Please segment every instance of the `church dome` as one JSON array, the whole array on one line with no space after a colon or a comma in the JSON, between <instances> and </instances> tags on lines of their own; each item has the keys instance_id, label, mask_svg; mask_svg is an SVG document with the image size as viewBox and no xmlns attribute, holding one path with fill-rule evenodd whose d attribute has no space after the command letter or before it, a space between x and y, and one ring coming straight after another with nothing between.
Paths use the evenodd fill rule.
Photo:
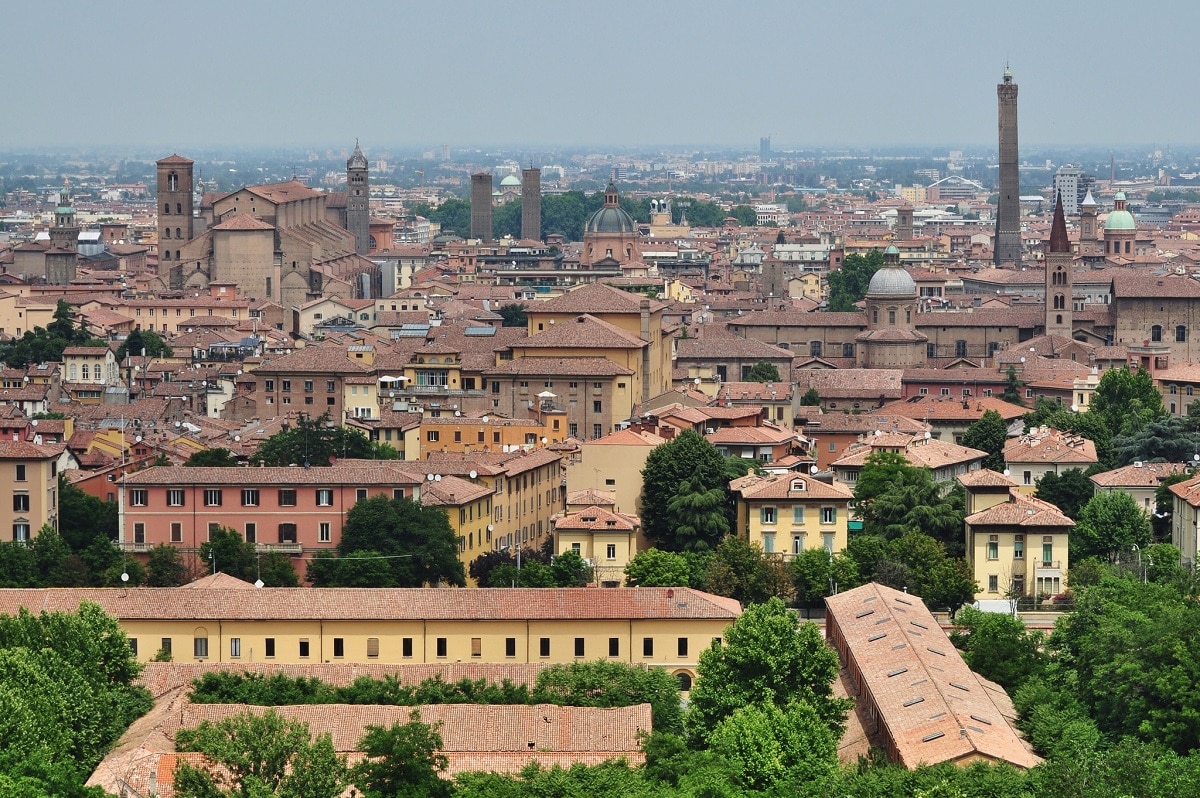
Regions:
<instances>
[{"instance_id":1,"label":"church dome","mask_svg":"<svg viewBox=\"0 0 1200 798\"><path fill-rule=\"evenodd\" d=\"M588 219L585 228L586 233L631 233L636 230L636 226L631 215L619 206L617 192L615 187L611 182L605 193L605 204Z\"/></svg>"},{"instance_id":2,"label":"church dome","mask_svg":"<svg viewBox=\"0 0 1200 798\"><path fill-rule=\"evenodd\" d=\"M501 180L500 185L502 187L519 187L522 181L513 175L508 175Z\"/></svg>"},{"instance_id":3,"label":"church dome","mask_svg":"<svg viewBox=\"0 0 1200 798\"><path fill-rule=\"evenodd\" d=\"M893 263L884 266L875 272L870 281L867 293L867 297L911 297L918 293L915 282L909 273L898 263Z\"/></svg>"},{"instance_id":4,"label":"church dome","mask_svg":"<svg viewBox=\"0 0 1200 798\"><path fill-rule=\"evenodd\" d=\"M1104 227L1105 231L1131 231L1136 230L1136 223L1132 215L1125 207L1126 198L1124 192L1118 192L1115 197L1115 208L1108 215Z\"/></svg>"}]
</instances>

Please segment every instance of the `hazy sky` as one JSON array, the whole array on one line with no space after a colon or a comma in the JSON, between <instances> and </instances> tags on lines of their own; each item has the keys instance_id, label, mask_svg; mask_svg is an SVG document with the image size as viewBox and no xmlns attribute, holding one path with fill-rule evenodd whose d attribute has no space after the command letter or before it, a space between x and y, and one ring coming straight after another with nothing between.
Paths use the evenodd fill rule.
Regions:
<instances>
[{"instance_id":1,"label":"hazy sky","mask_svg":"<svg viewBox=\"0 0 1200 798\"><path fill-rule=\"evenodd\" d=\"M69 0L9 0L0 27L0 67L5 89L0 114L0 147L150 145L166 150L263 145L345 146L359 136L365 148L530 144L562 146L728 145L756 149L759 135L771 135L776 149L845 145L973 146L996 143L996 85L1008 60L1020 89L1021 145L1193 144L1200 141L1195 38L1200 20L1200 2L925 1L920 3L846 0L754 2L579 0L424 0L420 3L353 0L154 2L131 0L103 3Z\"/></svg>"}]
</instances>

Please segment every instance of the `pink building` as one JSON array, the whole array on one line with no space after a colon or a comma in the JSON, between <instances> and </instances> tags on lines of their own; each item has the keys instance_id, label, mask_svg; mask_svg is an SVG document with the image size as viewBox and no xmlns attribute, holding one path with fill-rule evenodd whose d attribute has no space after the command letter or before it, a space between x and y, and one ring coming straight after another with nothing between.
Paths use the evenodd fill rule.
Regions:
<instances>
[{"instance_id":1,"label":"pink building","mask_svg":"<svg viewBox=\"0 0 1200 798\"><path fill-rule=\"evenodd\" d=\"M378 495L419 500L423 475L404 469L401 462L349 460L327 467L152 467L121 478L119 545L128 551L145 552L160 544L174 545L184 551L197 551L214 528L232 528L263 549L274 549L300 557L306 552L336 548L347 513L360 500Z\"/></svg>"}]
</instances>

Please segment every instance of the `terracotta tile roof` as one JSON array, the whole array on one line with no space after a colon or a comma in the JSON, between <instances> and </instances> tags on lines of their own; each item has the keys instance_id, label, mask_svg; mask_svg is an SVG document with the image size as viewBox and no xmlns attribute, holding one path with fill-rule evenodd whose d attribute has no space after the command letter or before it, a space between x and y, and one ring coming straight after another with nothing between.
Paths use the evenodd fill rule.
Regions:
<instances>
[{"instance_id":1,"label":"terracotta tile roof","mask_svg":"<svg viewBox=\"0 0 1200 798\"><path fill-rule=\"evenodd\" d=\"M1185 275L1165 274L1155 270L1131 269L1114 270L1112 289L1114 302L1128 298L1200 298L1200 281L1190 276Z\"/></svg>"},{"instance_id":2,"label":"terracotta tile roof","mask_svg":"<svg viewBox=\"0 0 1200 798\"><path fill-rule=\"evenodd\" d=\"M633 371L605 358L595 357L572 358L550 357L519 357L509 361L503 361L498 365L483 372L490 376L580 376L611 377L633 375Z\"/></svg>"},{"instance_id":3,"label":"terracotta tile roof","mask_svg":"<svg viewBox=\"0 0 1200 798\"><path fill-rule=\"evenodd\" d=\"M1094 484L1103 488L1157 488L1166 477L1182 473L1188 473L1192 466L1188 463L1138 463L1092 475L1091 479Z\"/></svg>"},{"instance_id":4,"label":"terracotta tile roof","mask_svg":"<svg viewBox=\"0 0 1200 798\"><path fill-rule=\"evenodd\" d=\"M808 499L850 501L854 494L846 487L838 483L826 483L811 477L791 474L778 474L756 475L752 474L730 481L730 490L741 494L743 498L749 501L776 500L788 499L797 500Z\"/></svg>"},{"instance_id":5,"label":"terracotta tile roof","mask_svg":"<svg viewBox=\"0 0 1200 798\"><path fill-rule=\"evenodd\" d=\"M280 203L304 199L309 199L322 196L321 193L309 187L294 177L288 181L244 187L247 191L275 203Z\"/></svg>"},{"instance_id":6,"label":"terracotta tile roof","mask_svg":"<svg viewBox=\"0 0 1200 798\"><path fill-rule=\"evenodd\" d=\"M854 444L846 450L846 454L834 463L833 467L846 468L862 467L869 456L876 448L893 448L904 445L903 454L909 463L934 470L956 464L969 464L983 459L988 453L933 438L926 440L919 436L913 437L886 432L881 435L868 437L862 442ZM909 441L905 444L900 444L905 437Z\"/></svg>"},{"instance_id":7,"label":"terracotta tile roof","mask_svg":"<svg viewBox=\"0 0 1200 798\"><path fill-rule=\"evenodd\" d=\"M942 421L977 421L988 409L996 412L1008 423L1026 414L1028 409L1002 400L996 397L973 397L959 398L947 396L919 395L907 399L889 403L880 408L880 413L891 413L908 416L914 419L924 419Z\"/></svg>"},{"instance_id":8,"label":"terracotta tile roof","mask_svg":"<svg viewBox=\"0 0 1200 798\"><path fill-rule=\"evenodd\" d=\"M224 231L267 231L274 230L273 226L248 213L240 213L214 226L209 229Z\"/></svg>"},{"instance_id":9,"label":"terracotta tile roof","mask_svg":"<svg viewBox=\"0 0 1200 798\"><path fill-rule=\"evenodd\" d=\"M583 314L570 321L565 321L560 324L549 325L547 329L528 338L514 343L512 348L525 349L573 347L594 348L635 349L648 346L646 341L595 316Z\"/></svg>"},{"instance_id":10,"label":"terracotta tile roof","mask_svg":"<svg viewBox=\"0 0 1200 798\"><path fill-rule=\"evenodd\" d=\"M159 160L155 163L166 165L189 165L195 162L177 154L173 154L171 155Z\"/></svg>"},{"instance_id":11,"label":"terracotta tile roof","mask_svg":"<svg viewBox=\"0 0 1200 798\"><path fill-rule=\"evenodd\" d=\"M681 338L676 341L678 362L697 359L743 359L784 360L790 362L795 355L790 351L755 340L729 334L714 334L710 332L699 338Z\"/></svg>"},{"instance_id":12,"label":"terracotta tile roof","mask_svg":"<svg viewBox=\"0 0 1200 798\"><path fill-rule=\"evenodd\" d=\"M640 518L634 515L615 512L596 505L592 505L584 509L566 514L556 519L553 525L556 530L574 530L617 532L635 532L640 525Z\"/></svg>"},{"instance_id":13,"label":"terracotta tile roof","mask_svg":"<svg viewBox=\"0 0 1200 798\"><path fill-rule=\"evenodd\" d=\"M732 622L741 612L738 601L676 586L670 598L666 588L444 588L264 588L253 591L203 588L105 588L0 589L0 614L16 615L20 609L74 612L84 600L93 602L118 619L305 620L462 620L727 619Z\"/></svg>"},{"instance_id":14,"label":"terracotta tile roof","mask_svg":"<svg viewBox=\"0 0 1200 798\"><path fill-rule=\"evenodd\" d=\"M718 399L728 399L734 401L789 401L793 393L794 384L790 382L761 383L757 382L725 382L720 385L718 393Z\"/></svg>"},{"instance_id":15,"label":"terracotta tile roof","mask_svg":"<svg viewBox=\"0 0 1200 798\"><path fill-rule=\"evenodd\" d=\"M889 399L901 396L904 372L899 369L855 369L804 369L796 370L793 375L798 391L803 392L815 388L823 400L830 399L854 398L877 399L881 396Z\"/></svg>"},{"instance_id":16,"label":"terracotta tile roof","mask_svg":"<svg viewBox=\"0 0 1200 798\"><path fill-rule=\"evenodd\" d=\"M645 297L597 282L583 285L557 297L530 305L528 312L532 314L589 313L595 314L612 313L620 313L627 314L640 312L640 303ZM667 307L655 300L649 300L651 314Z\"/></svg>"},{"instance_id":17,"label":"terracotta tile roof","mask_svg":"<svg viewBox=\"0 0 1200 798\"><path fill-rule=\"evenodd\" d=\"M369 373L375 370L363 362L349 357L344 347L334 344L306 346L281 357L275 357L265 361L254 369L256 374L313 373L332 376L341 373Z\"/></svg>"},{"instance_id":18,"label":"terracotta tile roof","mask_svg":"<svg viewBox=\"0 0 1200 798\"><path fill-rule=\"evenodd\" d=\"M1029 769L1040 762L1009 724L1001 707L993 700L994 686L987 686L969 669L940 626L918 597L872 583L826 599L831 637L852 672L858 674L859 701L873 705L882 730L893 740L897 761L908 768L949 761L965 763L977 757Z\"/></svg>"},{"instance_id":19,"label":"terracotta tile roof","mask_svg":"<svg viewBox=\"0 0 1200 798\"><path fill-rule=\"evenodd\" d=\"M597 439L587 442L585 446L594 446L599 445L655 447L666 441L666 439L647 431L638 431L630 429L624 429L609 434Z\"/></svg>"},{"instance_id":20,"label":"terracotta tile roof","mask_svg":"<svg viewBox=\"0 0 1200 798\"><path fill-rule=\"evenodd\" d=\"M126 475L121 482L131 486L186 485L215 485L240 486L252 484L273 486L344 485L414 485L420 483L424 477L415 473L420 465L403 461L340 460L335 465L306 468L299 466L277 467L212 467L156 466Z\"/></svg>"},{"instance_id":21,"label":"terracotta tile roof","mask_svg":"<svg viewBox=\"0 0 1200 798\"><path fill-rule=\"evenodd\" d=\"M567 507L589 507L593 506L608 507L615 506L615 500L612 491L593 489L583 489L567 493L566 503Z\"/></svg>"},{"instance_id":22,"label":"terracotta tile roof","mask_svg":"<svg viewBox=\"0 0 1200 798\"><path fill-rule=\"evenodd\" d=\"M0 459L9 460L45 460L58 457L66 447L60 444L52 445L41 445L25 441L0 440Z\"/></svg>"},{"instance_id":23,"label":"terracotta tile roof","mask_svg":"<svg viewBox=\"0 0 1200 798\"><path fill-rule=\"evenodd\" d=\"M1094 463L1098 461L1095 442L1080 436L1043 427L1006 443L1003 451L1005 462L1012 464L1039 463L1071 463L1083 465Z\"/></svg>"},{"instance_id":24,"label":"terracotta tile roof","mask_svg":"<svg viewBox=\"0 0 1200 798\"><path fill-rule=\"evenodd\" d=\"M809 435L818 436L825 434L860 434L871 433L877 430L902 432L912 436L926 431L929 427L922 422L904 415L897 414L875 413L854 414L834 412L809 415L803 431Z\"/></svg>"},{"instance_id":25,"label":"terracotta tile roof","mask_svg":"<svg viewBox=\"0 0 1200 798\"><path fill-rule=\"evenodd\" d=\"M99 346L95 347L83 346L66 347L62 354L65 356L88 356L103 357L108 350L108 346Z\"/></svg>"},{"instance_id":26,"label":"terracotta tile roof","mask_svg":"<svg viewBox=\"0 0 1200 798\"><path fill-rule=\"evenodd\" d=\"M959 475L956 479L966 488L982 488L986 487L1003 488L1015 487L1017 483L1009 477L993 470L985 468Z\"/></svg>"},{"instance_id":27,"label":"terracotta tile roof","mask_svg":"<svg viewBox=\"0 0 1200 798\"><path fill-rule=\"evenodd\" d=\"M1059 508L1053 504L1028 496L1010 487L1009 500L966 517L964 521L972 526L1056 527L1068 529L1074 526L1073 520L1064 515Z\"/></svg>"},{"instance_id":28,"label":"terracotta tile roof","mask_svg":"<svg viewBox=\"0 0 1200 798\"><path fill-rule=\"evenodd\" d=\"M420 494L421 504L427 506L443 506L456 507L465 505L492 494L492 490L487 487L473 483L459 477L451 475L443 475L439 480L423 482Z\"/></svg>"},{"instance_id":29,"label":"terracotta tile roof","mask_svg":"<svg viewBox=\"0 0 1200 798\"><path fill-rule=\"evenodd\" d=\"M797 435L792 431L768 424L764 424L760 426L726 426L717 428L711 433L706 432L705 437L715 445L742 444L767 445L777 445L797 440Z\"/></svg>"},{"instance_id":30,"label":"terracotta tile roof","mask_svg":"<svg viewBox=\"0 0 1200 798\"><path fill-rule=\"evenodd\" d=\"M1169 486L1169 490L1192 507L1200 507L1200 473L1191 479L1181 482Z\"/></svg>"}]
</instances>

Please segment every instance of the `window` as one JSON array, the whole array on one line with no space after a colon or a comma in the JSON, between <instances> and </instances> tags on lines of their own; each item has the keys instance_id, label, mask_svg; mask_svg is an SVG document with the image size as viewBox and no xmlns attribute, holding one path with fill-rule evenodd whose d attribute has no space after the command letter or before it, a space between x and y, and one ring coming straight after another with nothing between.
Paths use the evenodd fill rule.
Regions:
<instances>
[{"instance_id":1,"label":"window","mask_svg":"<svg viewBox=\"0 0 1200 798\"><path fill-rule=\"evenodd\" d=\"M617 548L616 544L606 544L606 559L611 560L615 560L617 555Z\"/></svg>"},{"instance_id":2,"label":"window","mask_svg":"<svg viewBox=\"0 0 1200 798\"><path fill-rule=\"evenodd\" d=\"M803 525L805 521L804 511L805 509L803 505L793 506L793 525Z\"/></svg>"},{"instance_id":3,"label":"window","mask_svg":"<svg viewBox=\"0 0 1200 798\"><path fill-rule=\"evenodd\" d=\"M28 494L13 494L13 508L14 512L28 512L30 507L30 498Z\"/></svg>"},{"instance_id":4,"label":"window","mask_svg":"<svg viewBox=\"0 0 1200 798\"><path fill-rule=\"evenodd\" d=\"M761 519L763 524L774 524L776 521L776 507L763 507L761 510Z\"/></svg>"},{"instance_id":5,"label":"window","mask_svg":"<svg viewBox=\"0 0 1200 798\"><path fill-rule=\"evenodd\" d=\"M577 637L574 640L574 657L585 657L585 638Z\"/></svg>"},{"instance_id":6,"label":"window","mask_svg":"<svg viewBox=\"0 0 1200 798\"><path fill-rule=\"evenodd\" d=\"M602 401L593 401L593 412L599 413L602 412Z\"/></svg>"},{"instance_id":7,"label":"window","mask_svg":"<svg viewBox=\"0 0 1200 798\"><path fill-rule=\"evenodd\" d=\"M1022 535L1017 535L1014 541L1014 548L1013 555L1014 559L1024 559L1024 541Z\"/></svg>"},{"instance_id":8,"label":"window","mask_svg":"<svg viewBox=\"0 0 1200 798\"><path fill-rule=\"evenodd\" d=\"M828 554L832 554L834 550L834 534L830 533L823 533L822 538L823 550Z\"/></svg>"},{"instance_id":9,"label":"window","mask_svg":"<svg viewBox=\"0 0 1200 798\"><path fill-rule=\"evenodd\" d=\"M247 522L245 528L245 540L250 543L257 543L257 526L256 522Z\"/></svg>"},{"instance_id":10,"label":"window","mask_svg":"<svg viewBox=\"0 0 1200 798\"><path fill-rule=\"evenodd\" d=\"M279 544L295 544L297 541L297 524L285 522L280 524L278 529Z\"/></svg>"},{"instance_id":11,"label":"window","mask_svg":"<svg viewBox=\"0 0 1200 798\"><path fill-rule=\"evenodd\" d=\"M327 507L333 505L333 489L322 488L320 489L316 489L316 504L320 507Z\"/></svg>"},{"instance_id":12,"label":"window","mask_svg":"<svg viewBox=\"0 0 1200 798\"><path fill-rule=\"evenodd\" d=\"M356 488L356 501L361 501L366 499L368 495L368 492L366 488Z\"/></svg>"},{"instance_id":13,"label":"window","mask_svg":"<svg viewBox=\"0 0 1200 798\"><path fill-rule=\"evenodd\" d=\"M312 380L304 380L304 392L313 392L314 388L314 384Z\"/></svg>"},{"instance_id":14,"label":"window","mask_svg":"<svg viewBox=\"0 0 1200 798\"><path fill-rule=\"evenodd\" d=\"M167 489L167 506L180 507L184 506L184 489Z\"/></svg>"},{"instance_id":15,"label":"window","mask_svg":"<svg viewBox=\"0 0 1200 798\"><path fill-rule=\"evenodd\" d=\"M134 523L133 535L134 533L134 539L133 541L135 545L145 544L145 523Z\"/></svg>"},{"instance_id":16,"label":"window","mask_svg":"<svg viewBox=\"0 0 1200 798\"><path fill-rule=\"evenodd\" d=\"M331 542L331 526L330 522L319 522L318 541L323 543L327 543Z\"/></svg>"},{"instance_id":17,"label":"window","mask_svg":"<svg viewBox=\"0 0 1200 798\"><path fill-rule=\"evenodd\" d=\"M260 500L259 489L253 488L248 488L241 491L241 500L242 506L259 506Z\"/></svg>"},{"instance_id":18,"label":"window","mask_svg":"<svg viewBox=\"0 0 1200 798\"><path fill-rule=\"evenodd\" d=\"M823 524L831 524L836 523L837 515L837 509L832 507L822 507L820 511L820 522Z\"/></svg>"},{"instance_id":19,"label":"window","mask_svg":"<svg viewBox=\"0 0 1200 798\"><path fill-rule=\"evenodd\" d=\"M967 341L959 339L955 343L955 357L967 357Z\"/></svg>"},{"instance_id":20,"label":"window","mask_svg":"<svg viewBox=\"0 0 1200 798\"><path fill-rule=\"evenodd\" d=\"M430 442L437 442L439 439L439 432L436 430L427 430L427 440Z\"/></svg>"},{"instance_id":21,"label":"window","mask_svg":"<svg viewBox=\"0 0 1200 798\"><path fill-rule=\"evenodd\" d=\"M1032 475L1031 471L1027 470L1023 472L1023 485L1033 485Z\"/></svg>"},{"instance_id":22,"label":"window","mask_svg":"<svg viewBox=\"0 0 1200 798\"><path fill-rule=\"evenodd\" d=\"M27 474L26 476L27 469L26 464L19 464L21 463L15 465L15 480L23 482L27 480Z\"/></svg>"},{"instance_id":23,"label":"window","mask_svg":"<svg viewBox=\"0 0 1200 798\"><path fill-rule=\"evenodd\" d=\"M998 575L989 575L988 580L988 592L993 593L998 593Z\"/></svg>"},{"instance_id":24,"label":"window","mask_svg":"<svg viewBox=\"0 0 1200 798\"><path fill-rule=\"evenodd\" d=\"M22 522L13 523L13 541L26 542L29 540L30 532L30 524Z\"/></svg>"},{"instance_id":25,"label":"window","mask_svg":"<svg viewBox=\"0 0 1200 798\"><path fill-rule=\"evenodd\" d=\"M300 639L298 647L298 653L300 658L308 658L310 655L310 645L308 639Z\"/></svg>"},{"instance_id":26,"label":"window","mask_svg":"<svg viewBox=\"0 0 1200 798\"><path fill-rule=\"evenodd\" d=\"M603 428L601 424L593 424L593 438L597 439L603 437Z\"/></svg>"},{"instance_id":27,"label":"window","mask_svg":"<svg viewBox=\"0 0 1200 798\"><path fill-rule=\"evenodd\" d=\"M279 489L278 494L278 502L279 506L296 506L296 489Z\"/></svg>"},{"instance_id":28,"label":"window","mask_svg":"<svg viewBox=\"0 0 1200 798\"><path fill-rule=\"evenodd\" d=\"M998 535L991 535L987 544L986 555L988 560L996 560L999 558L998 545Z\"/></svg>"},{"instance_id":29,"label":"window","mask_svg":"<svg viewBox=\"0 0 1200 798\"><path fill-rule=\"evenodd\" d=\"M273 658L275 655L275 638L265 638L264 643L264 655L269 658Z\"/></svg>"},{"instance_id":30,"label":"window","mask_svg":"<svg viewBox=\"0 0 1200 798\"><path fill-rule=\"evenodd\" d=\"M290 392L291 388L291 381L286 379L281 381L281 390L284 392Z\"/></svg>"},{"instance_id":31,"label":"window","mask_svg":"<svg viewBox=\"0 0 1200 798\"><path fill-rule=\"evenodd\" d=\"M762 536L762 544L763 552L769 554L775 552L775 534L764 532Z\"/></svg>"},{"instance_id":32,"label":"window","mask_svg":"<svg viewBox=\"0 0 1200 798\"><path fill-rule=\"evenodd\" d=\"M792 535L792 554L799 554L803 552L805 548L805 536L802 534Z\"/></svg>"},{"instance_id":33,"label":"window","mask_svg":"<svg viewBox=\"0 0 1200 798\"><path fill-rule=\"evenodd\" d=\"M144 489L132 489L129 493L131 506L147 506L147 491Z\"/></svg>"},{"instance_id":34,"label":"window","mask_svg":"<svg viewBox=\"0 0 1200 798\"><path fill-rule=\"evenodd\" d=\"M687 637L679 637L677 641L677 656L684 657L688 656L689 644Z\"/></svg>"},{"instance_id":35,"label":"window","mask_svg":"<svg viewBox=\"0 0 1200 798\"><path fill-rule=\"evenodd\" d=\"M438 637L435 644L436 656L440 658L443 658L447 656L447 651L448 647L447 642L447 638L443 637Z\"/></svg>"},{"instance_id":36,"label":"window","mask_svg":"<svg viewBox=\"0 0 1200 798\"><path fill-rule=\"evenodd\" d=\"M478 637L473 637L471 640L471 657L476 658L480 658L482 655L482 639Z\"/></svg>"},{"instance_id":37,"label":"window","mask_svg":"<svg viewBox=\"0 0 1200 798\"><path fill-rule=\"evenodd\" d=\"M505 657L512 658L516 656L516 638L510 637L505 639Z\"/></svg>"},{"instance_id":38,"label":"window","mask_svg":"<svg viewBox=\"0 0 1200 798\"><path fill-rule=\"evenodd\" d=\"M221 506L222 502L222 491L219 489L205 489L205 506L208 507Z\"/></svg>"},{"instance_id":39,"label":"window","mask_svg":"<svg viewBox=\"0 0 1200 798\"><path fill-rule=\"evenodd\" d=\"M1175 329L1175 342L1187 342L1187 328L1183 325L1178 325Z\"/></svg>"},{"instance_id":40,"label":"window","mask_svg":"<svg viewBox=\"0 0 1200 798\"><path fill-rule=\"evenodd\" d=\"M264 389L267 391L274 391L274 380L270 379L266 379L264 382Z\"/></svg>"},{"instance_id":41,"label":"window","mask_svg":"<svg viewBox=\"0 0 1200 798\"><path fill-rule=\"evenodd\" d=\"M1053 543L1045 540L1042 547L1042 561L1043 567L1052 567L1053 559Z\"/></svg>"},{"instance_id":42,"label":"window","mask_svg":"<svg viewBox=\"0 0 1200 798\"><path fill-rule=\"evenodd\" d=\"M402 657L407 658L411 658L413 655L413 638L409 637L402 638ZM370 644L370 638L367 643ZM378 645L376 641L376 647Z\"/></svg>"},{"instance_id":43,"label":"window","mask_svg":"<svg viewBox=\"0 0 1200 798\"><path fill-rule=\"evenodd\" d=\"M539 638L539 657L550 657L550 638L546 637Z\"/></svg>"},{"instance_id":44,"label":"window","mask_svg":"<svg viewBox=\"0 0 1200 798\"><path fill-rule=\"evenodd\" d=\"M208 655L208 637L196 637L194 640L194 657L198 659L201 658L206 658Z\"/></svg>"},{"instance_id":45,"label":"window","mask_svg":"<svg viewBox=\"0 0 1200 798\"><path fill-rule=\"evenodd\" d=\"M127 640L129 647L131 655L136 659L138 652L138 644L136 638L128 637Z\"/></svg>"},{"instance_id":46,"label":"window","mask_svg":"<svg viewBox=\"0 0 1200 798\"><path fill-rule=\"evenodd\" d=\"M1151 340L1154 342L1162 342L1163 327L1160 325L1153 325L1151 328Z\"/></svg>"},{"instance_id":47,"label":"window","mask_svg":"<svg viewBox=\"0 0 1200 798\"><path fill-rule=\"evenodd\" d=\"M643 640L643 657L653 657L654 651L654 641L652 637L645 637Z\"/></svg>"},{"instance_id":48,"label":"window","mask_svg":"<svg viewBox=\"0 0 1200 798\"><path fill-rule=\"evenodd\" d=\"M161 639L160 651L169 654L172 652L172 638L165 637Z\"/></svg>"},{"instance_id":49,"label":"window","mask_svg":"<svg viewBox=\"0 0 1200 798\"><path fill-rule=\"evenodd\" d=\"M179 522L172 522L170 525L170 539L172 543L182 543L182 524Z\"/></svg>"},{"instance_id":50,"label":"window","mask_svg":"<svg viewBox=\"0 0 1200 798\"><path fill-rule=\"evenodd\" d=\"M241 639L236 637L234 638L230 638L230 654L231 658L239 658L241 655Z\"/></svg>"}]
</instances>

